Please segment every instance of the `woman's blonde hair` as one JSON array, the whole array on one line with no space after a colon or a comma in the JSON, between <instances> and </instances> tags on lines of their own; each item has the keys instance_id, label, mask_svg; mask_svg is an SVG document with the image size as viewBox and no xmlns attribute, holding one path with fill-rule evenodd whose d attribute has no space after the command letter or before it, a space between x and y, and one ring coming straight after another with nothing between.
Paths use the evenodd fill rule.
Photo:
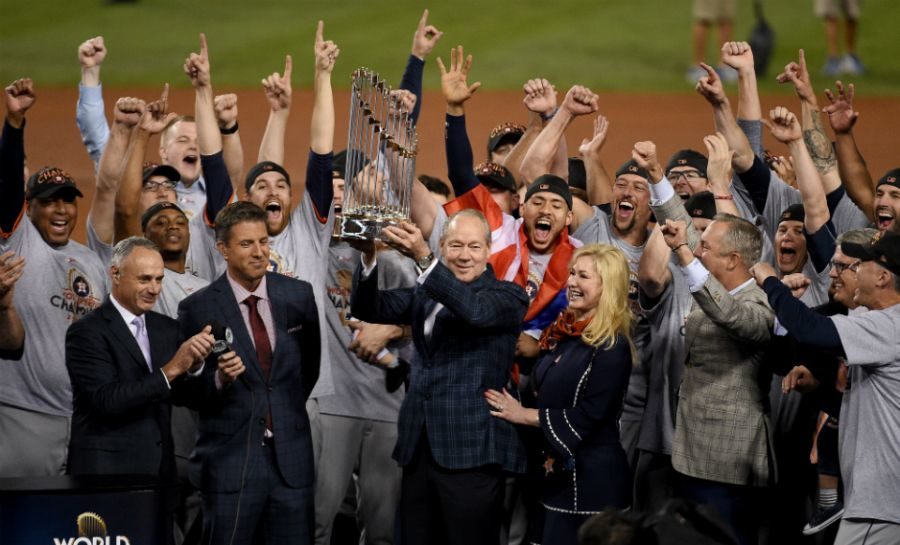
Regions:
<instances>
[{"instance_id":1,"label":"woman's blonde hair","mask_svg":"<svg viewBox=\"0 0 900 545\"><path fill-rule=\"evenodd\" d=\"M625 254L619 249L607 244L590 244L577 249L570 262L570 268L582 257L590 258L602 283L602 292L592 319L582 333L582 340L587 344L611 349L616 343L617 334L622 334L629 344L633 363L637 360L631 332L634 317L629 304L630 270Z\"/></svg>"}]
</instances>

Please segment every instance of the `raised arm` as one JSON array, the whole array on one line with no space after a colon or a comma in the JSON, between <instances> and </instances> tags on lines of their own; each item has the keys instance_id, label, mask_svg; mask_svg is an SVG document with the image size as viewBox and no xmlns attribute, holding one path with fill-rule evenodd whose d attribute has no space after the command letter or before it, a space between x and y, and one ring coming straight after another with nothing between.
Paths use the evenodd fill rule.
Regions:
<instances>
[{"instance_id":1,"label":"raised arm","mask_svg":"<svg viewBox=\"0 0 900 545\"><path fill-rule=\"evenodd\" d=\"M806 63L804 50L800 48L798 62L792 62L786 65L783 73L776 78L779 83L791 83L801 101L801 116L800 120L804 142L816 168L819 173L826 194L833 192L840 187L841 183L837 168L836 156L830 140L825 133L821 122L819 105L810 81L809 74Z\"/></svg>"},{"instance_id":2,"label":"raised arm","mask_svg":"<svg viewBox=\"0 0 900 545\"><path fill-rule=\"evenodd\" d=\"M704 137L703 141L707 151L708 162L707 169L707 177L711 191L716 198L716 212L727 213L741 217L729 190L730 180L729 173L732 161L733 151L729 148L725 137L720 133Z\"/></svg>"},{"instance_id":3,"label":"raised arm","mask_svg":"<svg viewBox=\"0 0 900 545\"><path fill-rule=\"evenodd\" d=\"M798 187L805 210L805 229L808 234L816 233L830 218L824 191L820 181L818 172L803 140L801 126L795 115L783 107L777 107L769 113L771 121L763 120L774 137L788 147L792 156Z\"/></svg>"},{"instance_id":4,"label":"raised arm","mask_svg":"<svg viewBox=\"0 0 900 545\"><path fill-rule=\"evenodd\" d=\"M722 62L738 72L738 96L737 119L741 120L754 121L761 119L761 110L752 50L748 42L726 42L721 49Z\"/></svg>"},{"instance_id":5,"label":"raised arm","mask_svg":"<svg viewBox=\"0 0 900 545\"><path fill-rule=\"evenodd\" d=\"M607 137L609 125L607 118L601 114L594 120L592 137L583 139L579 151L585 166L588 202L592 205L601 205L610 203L612 199L612 189L613 183L603 164L600 154Z\"/></svg>"},{"instance_id":6,"label":"raised arm","mask_svg":"<svg viewBox=\"0 0 900 545\"><path fill-rule=\"evenodd\" d=\"M745 133L741 130L731 110L730 104L724 92L721 80L713 68L701 62L701 67L707 72L706 76L700 78L696 86L697 92L706 99L712 107L716 131L720 133L725 137L730 149L734 150L732 165L737 173L742 173L750 169L755 155Z\"/></svg>"},{"instance_id":7,"label":"raised arm","mask_svg":"<svg viewBox=\"0 0 900 545\"><path fill-rule=\"evenodd\" d=\"M472 56L465 57L462 45L450 51L450 71L446 70L441 58L436 59L441 75L441 90L447 104L446 117L446 131L445 148L447 157L448 177L453 187L454 193L458 197L478 186L478 181L473 171L473 156L470 143L466 132L464 103L471 98L480 86L479 82L468 85L468 76L472 63Z\"/></svg>"},{"instance_id":8,"label":"raised arm","mask_svg":"<svg viewBox=\"0 0 900 545\"><path fill-rule=\"evenodd\" d=\"M436 27L428 23L429 10L425 9L414 33L410 56L403 74L399 88L411 92L417 98L411 112L410 117L415 124L420 114L422 102L422 81L425 61L444 33L439 31Z\"/></svg>"},{"instance_id":9,"label":"raised arm","mask_svg":"<svg viewBox=\"0 0 900 545\"><path fill-rule=\"evenodd\" d=\"M147 104L138 126L131 131L131 136L126 155L126 164L115 197L114 229L115 242L134 236L142 236L140 221L143 212L140 208L140 199L143 188L143 164L151 136L159 134L178 114L168 112L168 99L169 87L166 83L159 99Z\"/></svg>"},{"instance_id":10,"label":"raised arm","mask_svg":"<svg viewBox=\"0 0 900 545\"><path fill-rule=\"evenodd\" d=\"M536 139L545 124L551 120L557 112L557 95L556 88L547 79L534 79L528 81L524 86L525 96L523 101L529 112L529 125L533 118L533 113L539 116L540 126L538 131L532 131ZM549 168L545 171L568 180L568 154L566 141L563 137L559 142ZM518 166L521 170L521 164L534 141L528 147L523 149L522 157ZM520 184L525 182L520 180Z\"/></svg>"},{"instance_id":11,"label":"raised arm","mask_svg":"<svg viewBox=\"0 0 900 545\"><path fill-rule=\"evenodd\" d=\"M15 284L22 275L25 268L25 262L23 256L17 256L11 252L5 252L0 257L0 357L7 359L21 359L25 336L25 329L14 305L14 290Z\"/></svg>"},{"instance_id":12,"label":"raised arm","mask_svg":"<svg viewBox=\"0 0 900 545\"><path fill-rule=\"evenodd\" d=\"M547 124L537 137L524 158L521 170L521 178L526 185L530 184L533 180L542 175L550 172L558 146L568 127L576 116L591 114L599 109L599 97L588 88L580 85L575 85L568 92L562 104L554 117Z\"/></svg>"},{"instance_id":13,"label":"raised arm","mask_svg":"<svg viewBox=\"0 0 900 545\"><path fill-rule=\"evenodd\" d=\"M108 52L102 35L87 40L78 46L78 57L81 68L81 79L79 87L79 96L76 107L76 122L83 142L97 170L100 158L109 138L110 132L105 116L100 75L100 68Z\"/></svg>"},{"instance_id":14,"label":"raised arm","mask_svg":"<svg viewBox=\"0 0 900 545\"><path fill-rule=\"evenodd\" d=\"M652 230L640 259L638 270L638 281L644 296L652 300L657 299L665 290L672 280L671 272L668 266L671 255L671 250L667 245L658 226Z\"/></svg>"},{"instance_id":15,"label":"raised arm","mask_svg":"<svg viewBox=\"0 0 900 545\"><path fill-rule=\"evenodd\" d=\"M114 111L113 124L107 144L101 156L97 171L96 184L88 217L91 225L100 241L110 245L114 243L114 231L116 197L127 162L127 152L131 139L131 134L144 115L146 106L144 101L137 98L125 97L117 100Z\"/></svg>"},{"instance_id":16,"label":"raised arm","mask_svg":"<svg viewBox=\"0 0 900 545\"><path fill-rule=\"evenodd\" d=\"M334 42L323 38L324 23L319 20L315 40L315 57L314 100L312 113L310 143L312 155L308 166L306 184L304 188L311 199L323 224L327 220L333 197L332 170L331 165L333 148L335 117L331 81L331 76L340 50Z\"/></svg>"},{"instance_id":17,"label":"raised arm","mask_svg":"<svg viewBox=\"0 0 900 545\"><path fill-rule=\"evenodd\" d=\"M222 138L223 156L235 194L239 189L242 176L244 159L238 124L238 95L231 93L214 97L214 108L219 128Z\"/></svg>"},{"instance_id":18,"label":"raised arm","mask_svg":"<svg viewBox=\"0 0 900 545\"><path fill-rule=\"evenodd\" d=\"M333 151L334 131L334 104L331 83L331 75L340 50L332 40L325 41L323 37L324 24L319 20L315 41L315 52L314 103L313 107L310 138L312 151L319 154L325 154Z\"/></svg>"},{"instance_id":19,"label":"raised arm","mask_svg":"<svg viewBox=\"0 0 900 545\"><path fill-rule=\"evenodd\" d=\"M25 161L24 138L25 112L34 104L36 99L31 78L22 78L5 87L6 116L0 141L0 214L0 237L7 238L12 234L24 214L25 198L25 186L24 171Z\"/></svg>"},{"instance_id":20,"label":"raised arm","mask_svg":"<svg viewBox=\"0 0 900 545\"><path fill-rule=\"evenodd\" d=\"M257 161L271 161L283 166L284 162L285 137L292 101L292 88L291 84L292 66L292 59L291 55L286 55L283 75L275 72L261 80L270 111L265 131L261 141Z\"/></svg>"},{"instance_id":21,"label":"raised arm","mask_svg":"<svg viewBox=\"0 0 900 545\"><path fill-rule=\"evenodd\" d=\"M232 198L233 188L222 153L223 148L221 135L215 113L214 96L211 84L211 73L206 34L200 33L200 53L191 53L184 63L184 70L190 79L195 91L195 114L198 144L207 192L207 201L205 209L205 220L211 226L216 215Z\"/></svg>"},{"instance_id":22,"label":"raised arm","mask_svg":"<svg viewBox=\"0 0 900 545\"><path fill-rule=\"evenodd\" d=\"M859 112L855 111L852 104L856 86L850 84L846 89L841 82L836 82L837 97L828 88L824 91L830 103L823 111L828 114L829 122L835 134L835 148L840 179L854 203L862 210L871 221L875 221L874 207L875 187L864 158L858 148L853 133L853 128L859 116Z\"/></svg>"}]
</instances>

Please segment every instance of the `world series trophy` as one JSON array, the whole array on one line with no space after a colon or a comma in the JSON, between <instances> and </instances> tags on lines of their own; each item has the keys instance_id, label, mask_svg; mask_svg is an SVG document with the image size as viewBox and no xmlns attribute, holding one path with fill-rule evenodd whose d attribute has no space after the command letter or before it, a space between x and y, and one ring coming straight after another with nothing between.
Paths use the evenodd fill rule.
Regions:
<instances>
[{"instance_id":1,"label":"world series trophy","mask_svg":"<svg viewBox=\"0 0 900 545\"><path fill-rule=\"evenodd\" d=\"M360 68L353 72L345 176L345 189L339 237L347 239L372 240L379 238L382 227L396 224L409 218L413 179L415 174L415 160L417 152L417 134L411 115L385 81L376 73L366 68Z\"/></svg>"}]
</instances>

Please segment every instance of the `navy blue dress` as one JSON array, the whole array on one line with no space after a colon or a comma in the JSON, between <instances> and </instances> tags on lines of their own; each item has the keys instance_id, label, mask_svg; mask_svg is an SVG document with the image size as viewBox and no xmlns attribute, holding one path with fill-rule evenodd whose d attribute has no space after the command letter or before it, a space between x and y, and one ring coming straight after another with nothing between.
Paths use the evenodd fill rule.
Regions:
<instances>
[{"instance_id":1,"label":"navy blue dress","mask_svg":"<svg viewBox=\"0 0 900 545\"><path fill-rule=\"evenodd\" d=\"M627 508L631 501L631 475L625 452L620 443L618 421L632 366L630 347L625 337L619 334L615 346L608 348L590 346L577 337L565 338L552 350L543 354L534 370L541 429L546 440L543 468L537 468L543 477L542 501L547 510L542 545L561 544L576 545L578 527L590 516L608 507Z\"/></svg>"}]
</instances>

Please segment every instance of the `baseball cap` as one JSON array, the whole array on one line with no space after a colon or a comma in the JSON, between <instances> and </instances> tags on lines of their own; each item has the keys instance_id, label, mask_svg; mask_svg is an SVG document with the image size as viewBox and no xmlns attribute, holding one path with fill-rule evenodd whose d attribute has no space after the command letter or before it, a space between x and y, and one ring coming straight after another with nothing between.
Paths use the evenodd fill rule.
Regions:
<instances>
[{"instance_id":1,"label":"baseball cap","mask_svg":"<svg viewBox=\"0 0 900 545\"><path fill-rule=\"evenodd\" d=\"M264 161L254 165L248 172L245 179L245 191L249 192L250 189L257 178L266 172L273 171L277 172L283 175L289 186L290 186L290 177L286 170L280 165L271 161Z\"/></svg>"},{"instance_id":2,"label":"baseball cap","mask_svg":"<svg viewBox=\"0 0 900 545\"><path fill-rule=\"evenodd\" d=\"M707 157L697 151L689 149L684 149L675 153L670 159L664 170L668 173L672 168L679 167L691 167L697 170L704 176L706 176L708 161Z\"/></svg>"},{"instance_id":3,"label":"baseball cap","mask_svg":"<svg viewBox=\"0 0 900 545\"><path fill-rule=\"evenodd\" d=\"M537 178L529 187L525 195L525 203L535 194L541 192L550 192L558 195L564 199L571 211L573 203L569 187L566 181L559 177L551 174L546 174Z\"/></svg>"},{"instance_id":4,"label":"baseball cap","mask_svg":"<svg viewBox=\"0 0 900 545\"><path fill-rule=\"evenodd\" d=\"M884 176L879 179L876 186L879 186L885 184L891 185L900 188L900 168L895 168L886 172Z\"/></svg>"},{"instance_id":5,"label":"baseball cap","mask_svg":"<svg viewBox=\"0 0 900 545\"><path fill-rule=\"evenodd\" d=\"M622 175L627 174L634 174L643 177L649 182L650 178L649 173L644 169L640 167L634 159L631 159L623 164L615 173L615 177L617 178Z\"/></svg>"},{"instance_id":6,"label":"baseball cap","mask_svg":"<svg viewBox=\"0 0 900 545\"><path fill-rule=\"evenodd\" d=\"M141 230L145 231L147 225L156 215L165 210L173 209L179 212L187 219L187 217L183 210L176 204L167 201L165 202L159 202L154 204L145 211L141 218Z\"/></svg>"},{"instance_id":7,"label":"baseball cap","mask_svg":"<svg viewBox=\"0 0 900 545\"><path fill-rule=\"evenodd\" d=\"M341 150L333 155L332 162L332 171L337 173L337 178L346 179L345 175L346 171L347 150Z\"/></svg>"},{"instance_id":8,"label":"baseball cap","mask_svg":"<svg viewBox=\"0 0 900 545\"><path fill-rule=\"evenodd\" d=\"M883 267L895 274L900 275L900 235L890 231L876 234L875 239L872 243L868 244L849 243L845 242L841 244L841 251L847 256L865 261L876 261Z\"/></svg>"},{"instance_id":9,"label":"baseball cap","mask_svg":"<svg viewBox=\"0 0 900 545\"><path fill-rule=\"evenodd\" d=\"M805 222L805 210L802 204L797 203L787 207L781 214L778 221L778 224L785 221L794 221Z\"/></svg>"},{"instance_id":10,"label":"baseball cap","mask_svg":"<svg viewBox=\"0 0 900 545\"><path fill-rule=\"evenodd\" d=\"M181 181L180 173L173 167L169 165L155 165L153 166L149 166L143 170L142 180L142 184L146 184L152 176L162 176L171 181L176 183Z\"/></svg>"},{"instance_id":11,"label":"baseball cap","mask_svg":"<svg viewBox=\"0 0 900 545\"><path fill-rule=\"evenodd\" d=\"M488 155L495 151L502 141L508 140L513 143L517 143L525 133L526 129L524 126L513 122L505 122L498 125L491 130L488 143Z\"/></svg>"},{"instance_id":12,"label":"baseball cap","mask_svg":"<svg viewBox=\"0 0 900 545\"><path fill-rule=\"evenodd\" d=\"M684 205L687 212L692 218L701 218L713 220L717 212L714 194L708 191L702 191L695 194L685 201Z\"/></svg>"},{"instance_id":13,"label":"baseball cap","mask_svg":"<svg viewBox=\"0 0 900 545\"><path fill-rule=\"evenodd\" d=\"M65 191L70 194L74 194L78 197L83 197L83 195L77 187L75 181L70 174L60 168L47 166L41 169L30 176L26 185L26 200L30 200L36 198L48 198Z\"/></svg>"},{"instance_id":14,"label":"baseball cap","mask_svg":"<svg viewBox=\"0 0 900 545\"><path fill-rule=\"evenodd\" d=\"M509 170L499 164L491 162L484 162L475 167L474 171L476 176L481 183L485 185L494 185L515 193L517 189L515 181Z\"/></svg>"}]
</instances>

